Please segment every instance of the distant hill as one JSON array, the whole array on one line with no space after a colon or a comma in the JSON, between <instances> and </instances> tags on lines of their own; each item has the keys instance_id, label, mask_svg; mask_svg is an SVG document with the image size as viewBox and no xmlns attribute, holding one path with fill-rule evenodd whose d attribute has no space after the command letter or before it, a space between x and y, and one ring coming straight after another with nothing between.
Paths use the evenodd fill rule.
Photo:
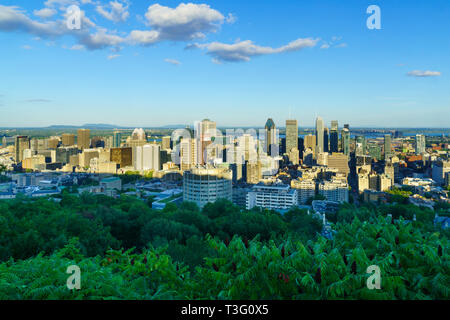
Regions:
<instances>
[{"instance_id":1,"label":"distant hill","mask_svg":"<svg viewBox=\"0 0 450 320\"><path fill-rule=\"evenodd\" d=\"M117 129L122 128L124 127L114 125L106 124L85 124L81 126L61 125L53 125L46 128L53 129L76 129L80 128L95 129Z\"/></svg>"},{"instance_id":2,"label":"distant hill","mask_svg":"<svg viewBox=\"0 0 450 320\"><path fill-rule=\"evenodd\" d=\"M178 124L176 125L167 125L159 127L159 128L164 129L182 129L186 128L187 125L183 124Z\"/></svg>"}]
</instances>

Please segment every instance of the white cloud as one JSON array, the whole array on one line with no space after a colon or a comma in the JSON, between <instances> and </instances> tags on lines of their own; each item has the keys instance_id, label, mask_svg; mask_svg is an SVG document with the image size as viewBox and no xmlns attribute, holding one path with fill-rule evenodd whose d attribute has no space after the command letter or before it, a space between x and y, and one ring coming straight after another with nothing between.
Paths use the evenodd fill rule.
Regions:
<instances>
[{"instance_id":1,"label":"white cloud","mask_svg":"<svg viewBox=\"0 0 450 320\"><path fill-rule=\"evenodd\" d=\"M48 0L44 2L44 6L52 8L56 7L60 10L62 11L64 10L71 5L79 5L79 2L76 0ZM83 0L82 3L85 3Z\"/></svg>"},{"instance_id":2,"label":"white cloud","mask_svg":"<svg viewBox=\"0 0 450 320\"><path fill-rule=\"evenodd\" d=\"M164 40L187 41L205 37L205 33L216 32L220 26L224 22L225 18L219 11L212 9L209 5L205 4L182 3L174 9L156 4L149 6L145 15L150 26L159 33L160 40Z\"/></svg>"},{"instance_id":3,"label":"white cloud","mask_svg":"<svg viewBox=\"0 0 450 320\"><path fill-rule=\"evenodd\" d=\"M51 8L43 8L39 10L34 10L33 13L34 15L43 19L47 19L55 15L57 12L55 9Z\"/></svg>"},{"instance_id":4,"label":"white cloud","mask_svg":"<svg viewBox=\"0 0 450 320\"><path fill-rule=\"evenodd\" d=\"M108 34L106 29L99 28L97 32L93 34L86 34L80 37L80 43L88 49L92 50L103 49L109 47L117 47L125 41L125 39L119 36L112 34Z\"/></svg>"},{"instance_id":5,"label":"white cloud","mask_svg":"<svg viewBox=\"0 0 450 320\"><path fill-rule=\"evenodd\" d=\"M0 5L0 32L22 32L34 35L42 39L48 39L52 41L56 38L68 35L73 37L76 43L71 46L63 46L72 50L97 50L109 48L118 53L124 45L152 45L164 41L188 41L204 38L209 33L214 33L225 23L233 23L236 19L234 15L230 14L226 16L206 4L181 3L177 7L173 8L156 4L149 6L145 15L150 30L133 30L128 33L116 31L110 31L97 25L85 15L85 11L81 10L82 17L81 30L70 30L66 24L67 12L63 11L57 19L41 21L30 18L25 11L16 6L6 6ZM192 44L187 46L205 49L216 63L229 62L249 61L252 57L300 50L304 48L317 46L319 39L307 38L299 39L278 48L258 46L250 40L244 41L237 40L234 44L228 44L217 42L202 44ZM35 15L41 17L51 17L57 13L56 9L62 10L68 6L74 4L79 5L89 3L96 6L97 11L106 18L113 21L125 21L129 16L128 8L129 4L128 0L113 0L102 6L99 1L83 0L47 0L45 4L46 8L34 11ZM119 55L111 55L113 59Z\"/></svg>"},{"instance_id":6,"label":"white cloud","mask_svg":"<svg viewBox=\"0 0 450 320\"><path fill-rule=\"evenodd\" d=\"M32 48L32 47L28 45L25 45L21 47L26 50L31 50Z\"/></svg>"},{"instance_id":7,"label":"white cloud","mask_svg":"<svg viewBox=\"0 0 450 320\"><path fill-rule=\"evenodd\" d=\"M85 47L83 45L77 44L78 45L74 45L69 49L72 50L85 50Z\"/></svg>"},{"instance_id":8,"label":"white cloud","mask_svg":"<svg viewBox=\"0 0 450 320\"><path fill-rule=\"evenodd\" d=\"M230 13L230 15L229 13L226 19L226 22L232 24L236 22L237 18L236 16Z\"/></svg>"},{"instance_id":9,"label":"white cloud","mask_svg":"<svg viewBox=\"0 0 450 320\"><path fill-rule=\"evenodd\" d=\"M38 22L33 20L26 16L22 10L15 6L6 6L0 5L0 31L12 32L13 31L20 31L36 35L42 37L48 37L60 35L64 32L61 28L61 23L55 21L47 22Z\"/></svg>"},{"instance_id":10,"label":"white cloud","mask_svg":"<svg viewBox=\"0 0 450 320\"><path fill-rule=\"evenodd\" d=\"M170 64L175 65L181 65L181 62L177 60L173 59L165 59L164 61Z\"/></svg>"},{"instance_id":11,"label":"white cloud","mask_svg":"<svg viewBox=\"0 0 450 320\"><path fill-rule=\"evenodd\" d=\"M112 21L117 22L126 21L130 15L128 11L128 7L129 7L128 3L122 3L118 1L110 1L109 4L105 10L105 6L100 5L96 7L96 11L105 18Z\"/></svg>"},{"instance_id":12,"label":"white cloud","mask_svg":"<svg viewBox=\"0 0 450 320\"><path fill-rule=\"evenodd\" d=\"M52 100L39 98L35 98L37 99L31 99L23 100L20 102L29 103L48 103L52 102Z\"/></svg>"},{"instance_id":13,"label":"white cloud","mask_svg":"<svg viewBox=\"0 0 450 320\"><path fill-rule=\"evenodd\" d=\"M332 47L337 48L344 48L348 46L347 43L337 43L336 45L336 42L340 42L343 38L342 36L333 36L330 41L323 41L323 44L319 47L322 49L328 49Z\"/></svg>"},{"instance_id":14,"label":"white cloud","mask_svg":"<svg viewBox=\"0 0 450 320\"><path fill-rule=\"evenodd\" d=\"M115 59L121 56L122 55L117 54L113 54L115 55L110 55L106 58L109 60Z\"/></svg>"},{"instance_id":15,"label":"white cloud","mask_svg":"<svg viewBox=\"0 0 450 320\"><path fill-rule=\"evenodd\" d=\"M252 57L264 55L276 54L301 50L301 49L316 46L319 39L305 38L300 38L284 46L278 48L266 47L256 45L250 40L243 41L232 44L227 44L216 42L205 44L196 44L195 47L206 49L208 54L213 57L213 61L217 63L226 62L237 62L250 61Z\"/></svg>"},{"instance_id":16,"label":"white cloud","mask_svg":"<svg viewBox=\"0 0 450 320\"><path fill-rule=\"evenodd\" d=\"M441 72L435 71L425 71L415 70L407 73L408 76L417 77L432 77L441 76Z\"/></svg>"},{"instance_id":17,"label":"white cloud","mask_svg":"<svg viewBox=\"0 0 450 320\"><path fill-rule=\"evenodd\" d=\"M215 32L226 19L218 10L211 9L209 5L203 4L182 3L175 8L170 8L157 4L149 6L146 15L150 30L133 30L127 35L118 35L98 26L86 16L85 12L81 10L82 17L81 30L69 30L66 25L67 12L63 11L60 19L41 22L31 19L23 10L16 6L6 6L0 5L0 31L10 32L19 31L35 35L41 38L54 38L69 35L75 37L79 44L85 46L88 51L110 47L118 48L120 44L143 45L149 45L166 40L175 41L185 41L204 37L209 32ZM110 12L98 7L97 8L104 16L114 21L123 21L129 16L128 9L128 1L123 0L119 1L115 0L109 3ZM50 16L50 13L55 13L55 8L62 10L68 6L74 4L80 5L80 1L70 0L46 0L46 8L34 12L38 16ZM232 16L228 16L228 20L233 20ZM98 1L91 4L98 5ZM83 4L89 1L82 1Z\"/></svg>"},{"instance_id":18,"label":"white cloud","mask_svg":"<svg viewBox=\"0 0 450 320\"><path fill-rule=\"evenodd\" d=\"M144 31L138 30L134 30L129 34L128 39L128 41L133 44L148 45L154 44L155 43L159 41L159 36L160 36L159 32L158 32L154 30Z\"/></svg>"}]
</instances>

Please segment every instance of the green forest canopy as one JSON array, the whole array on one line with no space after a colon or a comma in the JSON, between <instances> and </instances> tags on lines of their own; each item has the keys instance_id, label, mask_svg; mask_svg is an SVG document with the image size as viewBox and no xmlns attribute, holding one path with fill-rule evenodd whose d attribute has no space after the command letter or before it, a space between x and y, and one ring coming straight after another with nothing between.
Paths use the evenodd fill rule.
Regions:
<instances>
[{"instance_id":1,"label":"green forest canopy","mask_svg":"<svg viewBox=\"0 0 450 320\"><path fill-rule=\"evenodd\" d=\"M337 213L327 215L335 230L333 239L329 240L320 235L323 226L321 220L301 209L293 209L284 215L271 211L257 209L243 210L224 200L205 206L201 211L194 203L184 203L178 207L170 203L163 211L152 210L148 204L132 197L123 196L117 199L87 194L77 196L64 193L60 199L31 199L24 197L0 202L0 299L449 299L449 274L448 232L433 225L434 211L405 204L367 205L358 208L349 204L343 205ZM82 290L69 291L66 286L66 267L77 264L82 272ZM366 268L371 265L377 265L381 268L382 290L368 290Z\"/></svg>"}]
</instances>

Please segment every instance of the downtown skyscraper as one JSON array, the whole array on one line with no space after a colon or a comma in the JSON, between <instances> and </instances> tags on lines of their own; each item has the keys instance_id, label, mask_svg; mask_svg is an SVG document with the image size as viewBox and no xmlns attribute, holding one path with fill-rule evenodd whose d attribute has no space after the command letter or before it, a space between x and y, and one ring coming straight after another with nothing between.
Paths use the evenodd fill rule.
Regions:
<instances>
[{"instance_id":1,"label":"downtown skyscraper","mask_svg":"<svg viewBox=\"0 0 450 320\"><path fill-rule=\"evenodd\" d=\"M322 118L321 117L317 117L316 122L316 129L315 127L316 135L316 155L318 155L320 153L324 152L324 122Z\"/></svg>"},{"instance_id":2,"label":"downtown skyscraper","mask_svg":"<svg viewBox=\"0 0 450 320\"><path fill-rule=\"evenodd\" d=\"M348 127L349 126L345 127L344 127L341 133L341 135L342 153L343 153L348 156L350 155L350 131Z\"/></svg>"},{"instance_id":3,"label":"downtown skyscraper","mask_svg":"<svg viewBox=\"0 0 450 320\"><path fill-rule=\"evenodd\" d=\"M288 153L293 149L298 149L298 121L296 120L286 120L286 153Z\"/></svg>"},{"instance_id":4,"label":"downtown skyscraper","mask_svg":"<svg viewBox=\"0 0 450 320\"><path fill-rule=\"evenodd\" d=\"M425 153L426 149L426 141L425 136L421 134L417 134L416 137L416 144L415 151L417 155Z\"/></svg>"},{"instance_id":5,"label":"downtown skyscraper","mask_svg":"<svg viewBox=\"0 0 450 320\"><path fill-rule=\"evenodd\" d=\"M391 141L392 139L390 134L386 134L384 137L384 153L386 162L388 159L389 161L392 156L392 148Z\"/></svg>"},{"instance_id":6,"label":"downtown skyscraper","mask_svg":"<svg viewBox=\"0 0 450 320\"><path fill-rule=\"evenodd\" d=\"M274 122L272 118L269 118L266 123L265 126L265 137L266 151L269 155L276 151L277 150L274 150L278 144L277 137L276 127Z\"/></svg>"},{"instance_id":7,"label":"downtown skyscraper","mask_svg":"<svg viewBox=\"0 0 450 320\"><path fill-rule=\"evenodd\" d=\"M16 136L15 139L15 157L16 163L22 162L23 158L24 150L29 149L30 147L30 140L28 136Z\"/></svg>"},{"instance_id":8,"label":"downtown skyscraper","mask_svg":"<svg viewBox=\"0 0 450 320\"><path fill-rule=\"evenodd\" d=\"M79 150L89 149L90 147L90 130L88 129L79 129L77 132L77 145Z\"/></svg>"},{"instance_id":9,"label":"downtown skyscraper","mask_svg":"<svg viewBox=\"0 0 450 320\"><path fill-rule=\"evenodd\" d=\"M339 151L339 136L338 125L338 121L334 120L332 122L331 120L330 139L330 151L331 153L335 153Z\"/></svg>"}]
</instances>

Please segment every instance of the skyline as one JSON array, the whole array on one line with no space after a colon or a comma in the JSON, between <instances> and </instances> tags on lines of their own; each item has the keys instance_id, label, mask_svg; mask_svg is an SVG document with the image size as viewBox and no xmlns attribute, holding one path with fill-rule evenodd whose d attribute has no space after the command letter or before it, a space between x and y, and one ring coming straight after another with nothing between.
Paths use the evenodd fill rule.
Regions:
<instances>
[{"instance_id":1,"label":"skyline","mask_svg":"<svg viewBox=\"0 0 450 320\"><path fill-rule=\"evenodd\" d=\"M299 3L292 1L268 1L257 4L234 1L196 1L184 6L178 1L102 1L81 0L15 1L5 0L0 7L0 63L3 71L0 80L0 127L45 127L53 125L82 125L88 123L110 123L117 126L154 128L177 124L192 124L196 120L209 117L224 127L261 127L269 117L279 125L289 118L298 119L300 128L313 127L317 116L322 116L327 128L334 119L356 128L447 128L450 115L449 81L447 75L450 70L448 59L450 43L444 39L450 32L448 1L436 1L432 4L417 0L406 4L399 1L362 1ZM69 4L78 4L85 14L82 30L77 35L61 28L62 15ZM381 30L370 30L366 28L367 6L377 4L381 10ZM168 13L172 24L163 19Z\"/></svg>"}]
</instances>

